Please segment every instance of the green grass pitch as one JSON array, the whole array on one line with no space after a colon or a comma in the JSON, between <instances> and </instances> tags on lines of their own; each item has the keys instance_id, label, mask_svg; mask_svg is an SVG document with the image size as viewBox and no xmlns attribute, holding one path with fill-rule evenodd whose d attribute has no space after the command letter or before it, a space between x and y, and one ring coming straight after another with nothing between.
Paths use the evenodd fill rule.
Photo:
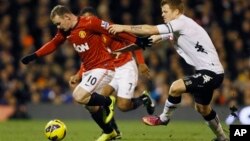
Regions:
<instances>
[{"instance_id":1,"label":"green grass pitch","mask_svg":"<svg viewBox=\"0 0 250 141\"><path fill-rule=\"evenodd\" d=\"M122 141L210 141L214 136L212 132L205 123L201 121L197 122L191 121L171 121L168 126L161 126L153 127L144 125L141 121L131 120L127 121L123 120L117 120L119 127L123 134ZM12 121L0 122L0 141L47 141L43 133L45 124L49 121L46 120L10 120ZM101 133L101 131L98 127L93 121L87 120L61 120L66 124L67 128L67 135L63 141L95 141ZM225 125L224 128L228 128Z\"/></svg>"}]
</instances>

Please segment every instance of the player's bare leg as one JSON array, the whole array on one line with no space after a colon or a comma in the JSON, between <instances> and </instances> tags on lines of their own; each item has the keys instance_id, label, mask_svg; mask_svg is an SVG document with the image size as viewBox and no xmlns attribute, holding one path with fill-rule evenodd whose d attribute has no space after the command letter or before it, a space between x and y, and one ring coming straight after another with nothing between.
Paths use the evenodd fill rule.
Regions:
<instances>
[{"instance_id":1,"label":"player's bare leg","mask_svg":"<svg viewBox=\"0 0 250 141\"><path fill-rule=\"evenodd\" d=\"M154 113L155 106L153 101L151 97L148 95L150 94L145 91L142 95L136 98L129 99L120 97L117 98L117 106L121 111L125 112L130 111L136 109L142 105L144 105L147 109L148 114L150 114L150 115Z\"/></svg>"},{"instance_id":2,"label":"player's bare leg","mask_svg":"<svg viewBox=\"0 0 250 141\"><path fill-rule=\"evenodd\" d=\"M113 134L115 134L116 133L112 127L109 123L105 123L103 117L107 116L106 115L105 111L104 113L105 109L101 106L86 106L86 109L90 112L91 116L98 125L101 128L103 133L101 134L107 135L98 140L102 141L100 140L103 139L104 137L107 138L105 137L109 138L110 137L109 134L112 135L111 139L112 137L113 139Z\"/></svg>"},{"instance_id":3,"label":"player's bare leg","mask_svg":"<svg viewBox=\"0 0 250 141\"><path fill-rule=\"evenodd\" d=\"M91 94L83 88L78 85L75 89L73 93L73 97L78 103L89 106L102 106L107 109L109 110L105 120L105 123L108 123L112 119L114 115L114 110L113 112L115 100L113 97L109 97L101 95L95 92Z\"/></svg>"},{"instance_id":4,"label":"player's bare leg","mask_svg":"<svg viewBox=\"0 0 250 141\"><path fill-rule=\"evenodd\" d=\"M105 96L103 96L99 94L94 92L93 94L92 92L92 94L87 91L83 88L79 86L77 86L73 92L73 96L74 100L80 104L91 106L109 106L111 103L112 102L110 98Z\"/></svg>"},{"instance_id":5,"label":"player's bare leg","mask_svg":"<svg viewBox=\"0 0 250 141\"><path fill-rule=\"evenodd\" d=\"M72 97L73 95L74 100L80 104L84 104L85 105L90 101L91 95L90 93L83 88L78 85L74 90L73 93Z\"/></svg>"},{"instance_id":6,"label":"player's bare leg","mask_svg":"<svg viewBox=\"0 0 250 141\"><path fill-rule=\"evenodd\" d=\"M122 137L122 134L118 127L117 123L116 122L114 117L110 122L111 127L116 131L117 135L114 139L114 140L119 139L123 138Z\"/></svg>"},{"instance_id":7,"label":"player's bare leg","mask_svg":"<svg viewBox=\"0 0 250 141\"><path fill-rule=\"evenodd\" d=\"M217 137L215 140L220 141L226 141L228 140L226 136L220 123L220 121L217 114L216 113L211 107L210 105L203 105L196 103L195 104L195 108L203 117L210 128L214 133Z\"/></svg>"}]
</instances>

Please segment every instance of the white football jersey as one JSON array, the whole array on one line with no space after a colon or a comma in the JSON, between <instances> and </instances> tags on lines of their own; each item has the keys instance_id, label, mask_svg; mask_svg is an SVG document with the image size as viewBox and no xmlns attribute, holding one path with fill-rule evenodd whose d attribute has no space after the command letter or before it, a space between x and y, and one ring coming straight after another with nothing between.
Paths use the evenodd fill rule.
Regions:
<instances>
[{"instance_id":1,"label":"white football jersey","mask_svg":"<svg viewBox=\"0 0 250 141\"><path fill-rule=\"evenodd\" d=\"M166 24L163 24L157 25L158 30L160 34L166 34L173 33L176 44L175 47L179 55L183 57L187 63L195 67L196 70L202 70L204 69L212 71L218 74L224 73L224 70L221 63L220 63L218 55L214 46L210 38L207 33L203 28L190 18L186 17L185 15L181 15L176 19L171 21Z\"/></svg>"}]
</instances>

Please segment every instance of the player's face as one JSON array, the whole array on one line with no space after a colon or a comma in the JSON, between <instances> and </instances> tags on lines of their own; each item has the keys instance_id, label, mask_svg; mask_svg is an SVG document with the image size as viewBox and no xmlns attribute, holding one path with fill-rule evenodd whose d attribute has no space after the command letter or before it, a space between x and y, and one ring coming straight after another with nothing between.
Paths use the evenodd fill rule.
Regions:
<instances>
[{"instance_id":1,"label":"player's face","mask_svg":"<svg viewBox=\"0 0 250 141\"><path fill-rule=\"evenodd\" d=\"M66 15L60 16L56 15L52 20L52 22L56 25L58 29L60 29L64 31L68 31L71 27L71 25L70 18Z\"/></svg>"},{"instance_id":2,"label":"player's face","mask_svg":"<svg viewBox=\"0 0 250 141\"><path fill-rule=\"evenodd\" d=\"M169 23L168 22L175 19L179 13L177 9L176 10L172 10L168 4L166 4L162 6L162 16L164 20L165 23Z\"/></svg>"}]
</instances>

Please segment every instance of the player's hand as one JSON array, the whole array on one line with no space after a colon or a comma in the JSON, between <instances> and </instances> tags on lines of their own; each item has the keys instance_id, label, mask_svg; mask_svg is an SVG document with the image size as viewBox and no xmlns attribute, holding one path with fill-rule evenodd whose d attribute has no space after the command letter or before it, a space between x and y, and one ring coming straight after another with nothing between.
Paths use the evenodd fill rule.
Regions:
<instances>
[{"instance_id":1,"label":"player's hand","mask_svg":"<svg viewBox=\"0 0 250 141\"><path fill-rule=\"evenodd\" d=\"M147 47L151 47L152 45L152 38L151 40L148 36L146 37L136 37L136 41L135 44L136 44L143 49L145 49Z\"/></svg>"},{"instance_id":2,"label":"player's hand","mask_svg":"<svg viewBox=\"0 0 250 141\"><path fill-rule=\"evenodd\" d=\"M159 35L153 35L148 38L151 39L153 43L156 43L160 41L161 40L161 36Z\"/></svg>"},{"instance_id":3,"label":"player's hand","mask_svg":"<svg viewBox=\"0 0 250 141\"><path fill-rule=\"evenodd\" d=\"M78 85L81 80L81 76L78 74L71 76L69 82L70 87L74 88Z\"/></svg>"},{"instance_id":4,"label":"player's hand","mask_svg":"<svg viewBox=\"0 0 250 141\"><path fill-rule=\"evenodd\" d=\"M148 78L148 79L152 79L151 78L150 70L146 64L139 64L138 67L139 73L144 76Z\"/></svg>"},{"instance_id":5,"label":"player's hand","mask_svg":"<svg viewBox=\"0 0 250 141\"><path fill-rule=\"evenodd\" d=\"M122 52L117 51L119 52L114 51L116 52L112 52L111 54L113 58L118 59L119 57L122 53Z\"/></svg>"},{"instance_id":6,"label":"player's hand","mask_svg":"<svg viewBox=\"0 0 250 141\"><path fill-rule=\"evenodd\" d=\"M24 56L21 60L21 61L23 64L27 64L32 61L38 58L38 57L35 53L31 53L33 54L30 54L26 56Z\"/></svg>"},{"instance_id":7,"label":"player's hand","mask_svg":"<svg viewBox=\"0 0 250 141\"><path fill-rule=\"evenodd\" d=\"M114 34L116 34L124 31L123 26L122 25L114 24L112 26L111 24L108 28L109 33Z\"/></svg>"}]
</instances>

